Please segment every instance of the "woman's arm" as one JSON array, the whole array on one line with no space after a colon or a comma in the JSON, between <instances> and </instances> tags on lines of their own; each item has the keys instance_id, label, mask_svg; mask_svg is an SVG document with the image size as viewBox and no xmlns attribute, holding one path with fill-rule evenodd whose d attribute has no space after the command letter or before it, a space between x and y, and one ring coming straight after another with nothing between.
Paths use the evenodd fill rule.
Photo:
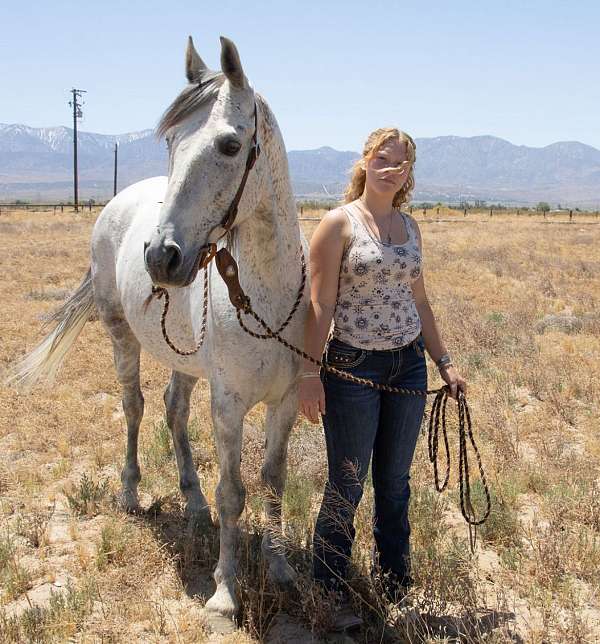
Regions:
<instances>
[{"instance_id":1,"label":"woman's arm","mask_svg":"<svg viewBox=\"0 0 600 644\"><path fill-rule=\"evenodd\" d=\"M435 363L444 355L448 353L427 296L422 266L420 276L412 284L412 290L415 303L421 321L422 333L426 349ZM454 366L450 364L439 368L441 376L450 387L452 397L456 397L457 388L466 393L466 383ZM409 215L411 221L417 233L420 248L422 254L422 240L419 227L415 219Z\"/></svg>"},{"instance_id":2,"label":"woman's arm","mask_svg":"<svg viewBox=\"0 0 600 644\"><path fill-rule=\"evenodd\" d=\"M350 235L350 225L346 216L341 209L335 209L322 219L313 234L310 244L311 299L305 323L304 346L305 352L317 359L321 358L336 306L340 265L346 242ZM301 371L299 393L299 409L313 422L318 422L320 413L325 413L325 404L323 388L318 375L319 367L304 359Z\"/></svg>"}]
</instances>

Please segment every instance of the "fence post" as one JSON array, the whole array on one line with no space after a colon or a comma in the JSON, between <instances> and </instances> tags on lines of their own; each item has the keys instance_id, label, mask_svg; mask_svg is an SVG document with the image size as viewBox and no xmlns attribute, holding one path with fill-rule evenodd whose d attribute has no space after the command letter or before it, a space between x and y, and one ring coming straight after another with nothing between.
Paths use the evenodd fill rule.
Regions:
<instances>
[{"instance_id":1,"label":"fence post","mask_svg":"<svg viewBox=\"0 0 600 644\"><path fill-rule=\"evenodd\" d=\"M492 217L493 211L493 210L494 209L490 208L489 216Z\"/></svg>"},{"instance_id":2,"label":"fence post","mask_svg":"<svg viewBox=\"0 0 600 644\"><path fill-rule=\"evenodd\" d=\"M426 216L426 208L423 208L423 215Z\"/></svg>"},{"instance_id":3,"label":"fence post","mask_svg":"<svg viewBox=\"0 0 600 644\"><path fill-rule=\"evenodd\" d=\"M300 214L303 215L303 206L300 206Z\"/></svg>"},{"instance_id":4,"label":"fence post","mask_svg":"<svg viewBox=\"0 0 600 644\"><path fill-rule=\"evenodd\" d=\"M410 213L412 216L413 212L413 206L410 206Z\"/></svg>"},{"instance_id":5,"label":"fence post","mask_svg":"<svg viewBox=\"0 0 600 644\"><path fill-rule=\"evenodd\" d=\"M569 219L571 223L573 219L573 211L572 208L569 212Z\"/></svg>"},{"instance_id":6,"label":"fence post","mask_svg":"<svg viewBox=\"0 0 600 644\"><path fill-rule=\"evenodd\" d=\"M62 214L64 210L64 206L62 203L61 205L61 212Z\"/></svg>"},{"instance_id":7,"label":"fence post","mask_svg":"<svg viewBox=\"0 0 600 644\"><path fill-rule=\"evenodd\" d=\"M436 212L437 215L439 215L439 207L437 207Z\"/></svg>"}]
</instances>

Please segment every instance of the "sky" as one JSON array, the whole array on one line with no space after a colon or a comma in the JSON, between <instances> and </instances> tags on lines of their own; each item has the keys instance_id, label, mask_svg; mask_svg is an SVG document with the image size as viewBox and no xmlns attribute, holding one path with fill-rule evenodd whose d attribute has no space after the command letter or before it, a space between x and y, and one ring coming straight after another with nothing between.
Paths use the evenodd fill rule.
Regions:
<instances>
[{"instance_id":1,"label":"sky","mask_svg":"<svg viewBox=\"0 0 600 644\"><path fill-rule=\"evenodd\" d=\"M255 88L266 98L278 120L288 149L313 149L326 144L340 150L360 150L368 133L378 127L397 126L415 137L494 135L516 144L540 147L559 141L577 140L600 149L600 3L596 0L494 1L400 2L392 0L269 2L260 0L232 1L124 0L35 2L3 0L0 10L1 37L0 42L0 122L43 127L71 124L69 89L75 87L87 90L80 129L111 135L155 127L162 112L185 84L184 57L187 36L191 34L202 58L212 69L219 69L220 34L231 38L237 45L245 72Z\"/></svg>"}]
</instances>

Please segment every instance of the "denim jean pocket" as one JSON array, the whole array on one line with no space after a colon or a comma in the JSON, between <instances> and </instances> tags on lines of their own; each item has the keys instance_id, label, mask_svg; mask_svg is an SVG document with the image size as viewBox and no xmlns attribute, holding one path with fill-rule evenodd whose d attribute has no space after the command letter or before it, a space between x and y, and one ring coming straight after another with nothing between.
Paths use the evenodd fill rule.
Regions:
<instances>
[{"instance_id":1,"label":"denim jean pocket","mask_svg":"<svg viewBox=\"0 0 600 644\"><path fill-rule=\"evenodd\" d=\"M425 349L424 340L420 334L412 343L414 349L417 355L421 358L425 357Z\"/></svg>"},{"instance_id":2,"label":"denim jean pocket","mask_svg":"<svg viewBox=\"0 0 600 644\"><path fill-rule=\"evenodd\" d=\"M343 369L357 366L365 360L367 354L365 350L347 345L341 346L333 341L328 347L326 355L327 364L330 366Z\"/></svg>"}]
</instances>

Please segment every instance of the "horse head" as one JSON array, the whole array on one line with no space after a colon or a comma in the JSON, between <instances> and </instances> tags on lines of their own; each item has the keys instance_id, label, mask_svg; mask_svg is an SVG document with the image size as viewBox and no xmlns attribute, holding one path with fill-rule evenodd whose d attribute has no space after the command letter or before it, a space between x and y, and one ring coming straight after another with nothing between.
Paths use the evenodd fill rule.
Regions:
<instances>
[{"instance_id":1,"label":"horse head","mask_svg":"<svg viewBox=\"0 0 600 644\"><path fill-rule=\"evenodd\" d=\"M239 224L259 206L264 169L260 159L255 164L257 152L257 101L253 90L244 73L236 46L228 39L221 36L221 72L215 72L208 69L196 51L190 36L186 53L186 75L189 83L163 115L157 130L159 136L165 136L169 152L168 184L157 226L143 247L146 268L154 283L163 286L184 287L194 280L198 267L208 250L208 245L217 241L233 223ZM239 217L235 217L239 200Z\"/></svg>"}]
</instances>

